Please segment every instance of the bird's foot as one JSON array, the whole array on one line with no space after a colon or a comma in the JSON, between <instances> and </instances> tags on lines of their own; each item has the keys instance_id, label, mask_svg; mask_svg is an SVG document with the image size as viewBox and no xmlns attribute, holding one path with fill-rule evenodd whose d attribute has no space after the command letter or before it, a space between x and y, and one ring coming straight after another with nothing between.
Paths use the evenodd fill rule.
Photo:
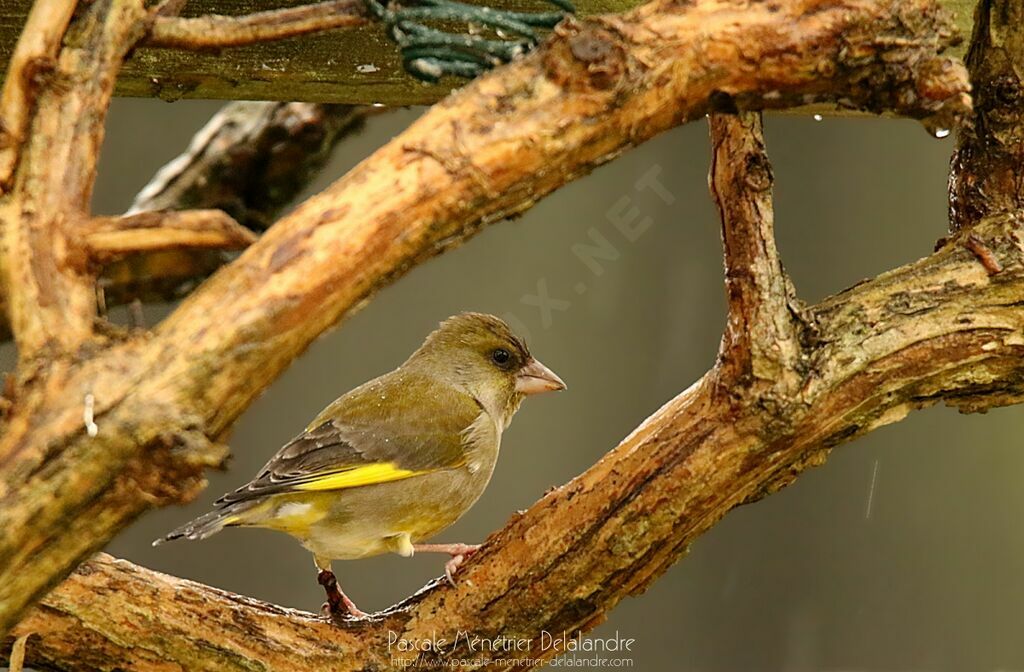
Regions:
<instances>
[{"instance_id":1,"label":"bird's foot","mask_svg":"<svg viewBox=\"0 0 1024 672\"><path fill-rule=\"evenodd\" d=\"M368 614L359 609L350 598L342 592L335 576L331 570L321 570L318 575L318 583L325 588L327 600L321 608L321 615L327 618L333 618L343 611L353 618L366 618Z\"/></svg>"},{"instance_id":2,"label":"bird's foot","mask_svg":"<svg viewBox=\"0 0 1024 672\"><path fill-rule=\"evenodd\" d=\"M470 545L472 544L452 543L454 544L423 544L415 545L414 548L417 552L440 552L449 554L451 557L445 565L445 575L450 584L455 587L454 575L461 565L472 555L477 552L480 547L478 544Z\"/></svg>"}]
</instances>

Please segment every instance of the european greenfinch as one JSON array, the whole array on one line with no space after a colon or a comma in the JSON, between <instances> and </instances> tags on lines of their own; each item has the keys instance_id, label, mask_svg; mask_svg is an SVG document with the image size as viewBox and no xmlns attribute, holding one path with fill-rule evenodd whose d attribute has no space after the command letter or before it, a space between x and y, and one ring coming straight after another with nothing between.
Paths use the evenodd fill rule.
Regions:
<instances>
[{"instance_id":1,"label":"european greenfinch","mask_svg":"<svg viewBox=\"0 0 1024 672\"><path fill-rule=\"evenodd\" d=\"M478 500L489 482L497 459L501 438L525 396L566 388L561 379L529 353L524 341L496 316L467 312L445 320L401 366L346 393L323 410L304 431L279 450L251 482L217 500L214 510L179 528L153 544L178 538L203 539L231 526L270 528L290 534L311 551L328 599L325 606L333 615L344 607L352 617L365 616L341 590L332 571L331 560L363 558L389 552L411 557L415 552L443 552L451 556L444 569L450 582L459 565L478 547L465 544L421 544L455 522Z\"/></svg>"}]
</instances>

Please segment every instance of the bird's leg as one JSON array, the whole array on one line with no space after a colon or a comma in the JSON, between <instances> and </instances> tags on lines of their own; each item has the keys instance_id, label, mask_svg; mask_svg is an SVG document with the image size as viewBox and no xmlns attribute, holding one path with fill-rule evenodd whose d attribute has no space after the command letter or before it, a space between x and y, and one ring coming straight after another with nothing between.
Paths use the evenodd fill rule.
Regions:
<instances>
[{"instance_id":1,"label":"bird's leg","mask_svg":"<svg viewBox=\"0 0 1024 672\"><path fill-rule=\"evenodd\" d=\"M458 543L450 544L414 544L413 549L417 552L436 552L449 554L451 557L445 566L445 575L451 585L455 585L453 576L463 562L479 549L480 545L474 545Z\"/></svg>"},{"instance_id":2,"label":"bird's leg","mask_svg":"<svg viewBox=\"0 0 1024 672\"><path fill-rule=\"evenodd\" d=\"M318 558L316 563L319 570L318 577L318 582L325 590L327 601L322 608L322 613L325 609L328 616L333 616L341 612L342 607L351 616L355 618L362 618L369 615L359 609L349 597L344 594L328 562L323 562Z\"/></svg>"},{"instance_id":3,"label":"bird's leg","mask_svg":"<svg viewBox=\"0 0 1024 672\"><path fill-rule=\"evenodd\" d=\"M330 616L340 613L342 606L348 614L355 618L360 618L367 617L368 614L359 609L349 597L342 592L335 576L332 570L321 570L318 575L318 583L324 587L326 592L327 600L324 606Z\"/></svg>"}]
</instances>

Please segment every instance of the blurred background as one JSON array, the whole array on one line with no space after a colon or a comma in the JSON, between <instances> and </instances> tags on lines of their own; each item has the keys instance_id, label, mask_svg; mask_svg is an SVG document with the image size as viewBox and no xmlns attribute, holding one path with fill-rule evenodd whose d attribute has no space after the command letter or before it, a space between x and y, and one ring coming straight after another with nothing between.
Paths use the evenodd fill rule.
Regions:
<instances>
[{"instance_id":1,"label":"blurred background","mask_svg":"<svg viewBox=\"0 0 1024 672\"><path fill-rule=\"evenodd\" d=\"M192 506L153 511L115 539L106 551L155 569L288 606L315 611L323 600L310 555L288 536L257 530L230 530L206 541L150 547L150 541L207 509L214 498L246 482L276 450L340 393L399 364L443 317L466 309L502 314L527 336L533 352L568 382L568 392L528 400L503 440L502 455L490 487L476 507L438 540L477 542L543 493L586 469L656 408L700 377L713 363L725 317L718 217L707 193L707 125L696 122L659 137L549 197L520 219L492 226L465 245L414 270L313 346L241 417L231 439L233 456L226 472L211 474L209 489ZM1024 670L1024 566L1022 408L969 416L934 407L835 450L828 462L774 496L732 512L644 595L621 603L595 634L636 639L625 665L644 671ZM771 116L766 122L768 146L776 174L776 225L780 252L803 300L813 302L878 273L928 254L945 231L947 166L953 139L937 140L912 121ZM180 151L220 104L119 99L113 105L94 202L97 214L120 214L157 169ZM443 557L383 557L334 564L341 583L364 610L378 610L398 601L441 573ZM321 189L402 129L423 110L411 109L372 119L363 134L345 141L311 192ZM588 265L573 250L605 239L617 257ZM628 241L614 224L622 216L643 222L641 235ZM151 324L168 310L158 306L146 309Z\"/></svg>"}]
</instances>

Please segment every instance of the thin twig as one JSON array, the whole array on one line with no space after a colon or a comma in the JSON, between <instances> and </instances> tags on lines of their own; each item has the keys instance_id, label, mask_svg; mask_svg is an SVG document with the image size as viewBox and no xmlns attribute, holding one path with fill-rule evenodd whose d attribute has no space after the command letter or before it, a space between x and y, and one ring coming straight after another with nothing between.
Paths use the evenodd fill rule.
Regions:
<instances>
[{"instance_id":1,"label":"thin twig","mask_svg":"<svg viewBox=\"0 0 1024 672\"><path fill-rule=\"evenodd\" d=\"M151 47L189 49L215 49L240 46L282 39L339 28L363 25L369 21L365 3L361 0L330 0L320 3L267 11L238 16L208 15L191 18L160 16L155 19L145 45Z\"/></svg>"},{"instance_id":2,"label":"thin twig","mask_svg":"<svg viewBox=\"0 0 1024 672\"><path fill-rule=\"evenodd\" d=\"M241 226L225 213L219 210L186 210L181 211L147 212L121 217L104 217L92 219L87 225L85 238L92 262L103 263L131 254L178 249L218 249L229 250L244 249L258 238L253 232Z\"/></svg>"}]
</instances>

